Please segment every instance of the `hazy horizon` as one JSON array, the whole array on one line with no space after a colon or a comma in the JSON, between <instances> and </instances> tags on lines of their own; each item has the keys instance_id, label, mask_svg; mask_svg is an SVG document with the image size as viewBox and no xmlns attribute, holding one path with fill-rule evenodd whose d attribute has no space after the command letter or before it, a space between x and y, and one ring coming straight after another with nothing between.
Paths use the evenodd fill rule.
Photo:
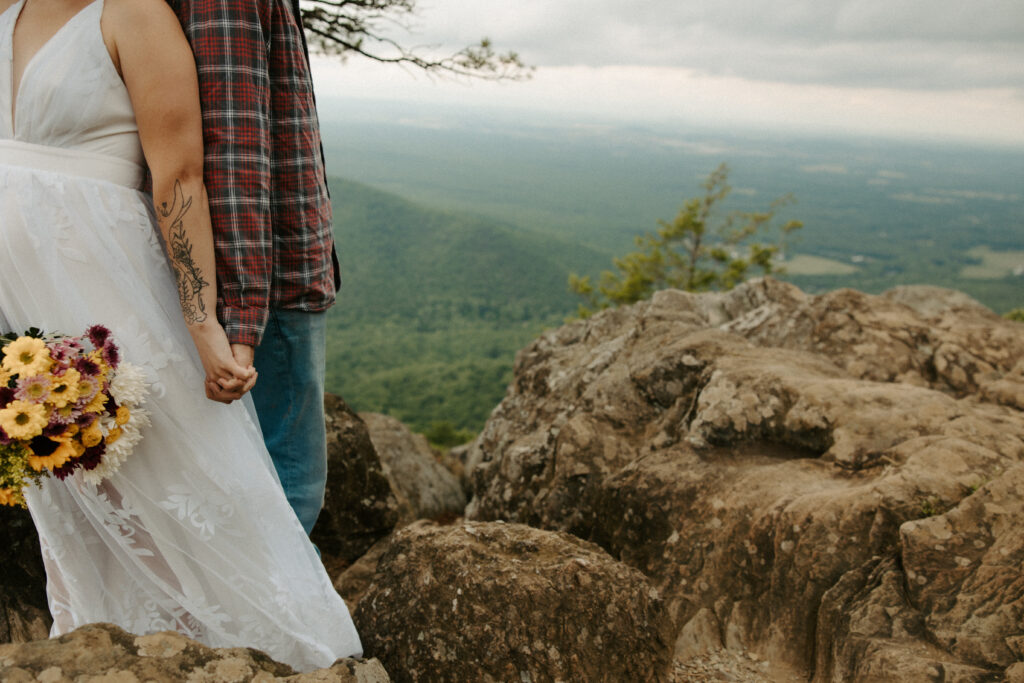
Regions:
<instances>
[{"instance_id":1,"label":"hazy horizon","mask_svg":"<svg viewBox=\"0 0 1024 683\"><path fill-rule=\"evenodd\" d=\"M649 116L631 117L627 114L612 112L586 112L530 107L529 103L511 106L482 99L457 102L442 99L417 102L412 107L408 101L318 92L319 116L324 123L360 122L430 129L485 128L497 131L506 126L539 130L570 129L595 133L602 131L612 133L630 130L670 132L682 136L729 136L771 139L805 139L825 141L883 143L894 140L911 148L918 146L929 148L963 147L1000 154L1024 154L1024 139L1004 141L968 136L945 135L926 132L848 129L825 125L787 124L765 121L686 120L678 118Z\"/></svg>"},{"instance_id":2,"label":"hazy horizon","mask_svg":"<svg viewBox=\"0 0 1024 683\"><path fill-rule=\"evenodd\" d=\"M344 63L325 57L314 57L314 74L321 103L339 97L394 103L412 111L432 105L487 106L530 117L540 114L592 119L742 127L824 135L847 135L940 141L970 141L988 145L1024 147L1024 6L1017 0L986 0L968 5L947 0L906 0L896 4L874 0L726 0L715 3L679 3L675 0L652 0L626 5L616 0L568 0L555 4L539 0L520 0L513 4L491 0L420 0L410 27L392 26L389 36L406 45L422 45L428 54L448 54L488 36L498 51L514 50L538 70L531 81L499 83L426 77L421 71L353 57Z\"/></svg>"}]
</instances>

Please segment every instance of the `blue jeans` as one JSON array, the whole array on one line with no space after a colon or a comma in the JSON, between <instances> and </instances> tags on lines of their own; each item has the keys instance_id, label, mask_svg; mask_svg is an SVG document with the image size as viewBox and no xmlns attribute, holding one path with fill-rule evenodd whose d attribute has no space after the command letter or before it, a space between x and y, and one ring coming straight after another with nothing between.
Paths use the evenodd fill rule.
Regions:
<instances>
[{"instance_id":1,"label":"blue jeans","mask_svg":"<svg viewBox=\"0 0 1024 683\"><path fill-rule=\"evenodd\" d=\"M324 391L326 314L280 309L271 309L266 329L260 345L255 349L254 364L260 376L251 393L259 419L264 439L287 498L307 534L311 532L324 502L327 468L327 457L323 395Z\"/></svg>"}]
</instances>

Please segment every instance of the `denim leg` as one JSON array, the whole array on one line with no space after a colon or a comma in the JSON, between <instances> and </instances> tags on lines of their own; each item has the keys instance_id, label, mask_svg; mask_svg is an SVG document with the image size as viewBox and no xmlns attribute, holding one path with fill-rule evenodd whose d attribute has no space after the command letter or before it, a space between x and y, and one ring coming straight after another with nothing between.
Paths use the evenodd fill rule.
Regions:
<instances>
[{"instance_id":1,"label":"denim leg","mask_svg":"<svg viewBox=\"0 0 1024 683\"><path fill-rule=\"evenodd\" d=\"M251 392L266 445L273 461L287 498L307 533L311 532L324 501L327 466L325 423L323 404L325 361L325 314L272 308L261 344L256 350L254 364L259 374L258 381Z\"/></svg>"}]
</instances>

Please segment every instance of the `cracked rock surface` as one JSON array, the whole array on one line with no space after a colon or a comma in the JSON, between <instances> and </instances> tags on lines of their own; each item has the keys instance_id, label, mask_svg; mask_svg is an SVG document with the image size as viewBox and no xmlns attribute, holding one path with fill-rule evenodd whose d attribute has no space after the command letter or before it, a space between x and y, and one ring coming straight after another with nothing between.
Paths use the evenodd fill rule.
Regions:
<instances>
[{"instance_id":1,"label":"cracked rock surface","mask_svg":"<svg viewBox=\"0 0 1024 683\"><path fill-rule=\"evenodd\" d=\"M802 680L998 680L1024 661L1024 563L1022 484L1024 469L1024 325L1000 318L962 294L934 288L901 288L876 297L845 289L813 297L788 284L762 278L725 293L658 292L652 300L601 314L547 333L518 354L513 384L467 456L475 492L466 513L469 519L511 521L561 531L595 542L616 558L644 573L664 597L677 635L676 653L682 663L720 648L753 654Z\"/></svg>"}]
</instances>

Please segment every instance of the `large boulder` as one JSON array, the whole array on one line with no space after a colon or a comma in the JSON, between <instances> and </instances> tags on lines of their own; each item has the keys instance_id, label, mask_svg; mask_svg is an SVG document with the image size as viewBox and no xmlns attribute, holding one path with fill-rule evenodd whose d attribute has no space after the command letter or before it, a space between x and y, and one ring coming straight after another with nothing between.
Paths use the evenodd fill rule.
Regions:
<instances>
[{"instance_id":1,"label":"large boulder","mask_svg":"<svg viewBox=\"0 0 1024 683\"><path fill-rule=\"evenodd\" d=\"M175 632L165 632L138 637L110 624L89 624L57 638L20 644L0 645L0 680L9 683L92 681L135 683L142 681L188 681L192 683L234 683L244 681L287 681L291 683L387 683L390 679L378 660L340 659L327 669L301 674L258 651L246 648L210 648Z\"/></svg>"},{"instance_id":2,"label":"large boulder","mask_svg":"<svg viewBox=\"0 0 1024 683\"><path fill-rule=\"evenodd\" d=\"M672 651L669 625L661 598L642 574L616 561L594 545L563 533L547 532L516 524L476 523L441 526L421 520L395 533L381 557L372 585L353 615L367 655L381 659L395 681L667 681Z\"/></svg>"},{"instance_id":3,"label":"large boulder","mask_svg":"<svg viewBox=\"0 0 1024 683\"><path fill-rule=\"evenodd\" d=\"M376 542L389 534L399 520L399 504L364 421L338 396L325 393L325 407L328 451L328 477L324 506L310 537L323 554L327 563L336 560L345 564L356 560Z\"/></svg>"},{"instance_id":4,"label":"large boulder","mask_svg":"<svg viewBox=\"0 0 1024 683\"><path fill-rule=\"evenodd\" d=\"M45 590L45 573L37 534L29 512L21 507L0 507L0 547L4 548L4 560L0 565L0 643L28 641L47 637L52 620L48 608Z\"/></svg>"},{"instance_id":5,"label":"large boulder","mask_svg":"<svg viewBox=\"0 0 1024 683\"><path fill-rule=\"evenodd\" d=\"M457 477L441 464L424 436L413 432L399 420L390 416L373 413L361 413L359 416L367 426L371 440L380 459L384 471L399 502L400 523L408 523L420 518L431 519L458 516L462 514L467 498Z\"/></svg>"},{"instance_id":6,"label":"large boulder","mask_svg":"<svg viewBox=\"0 0 1024 683\"><path fill-rule=\"evenodd\" d=\"M843 290L814 298L789 285L765 278L724 294L658 293L651 301L607 312L547 333L518 354L512 387L471 450L475 496L466 511L469 519L514 521L577 534L645 573L666 599L678 635L678 655L693 656L722 645L754 652L781 673L824 680L869 680L900 652L947 671L980 671L994 677L1009 668L1015 645L981 647L976 640L1018 641L1022 582L1005 579L983 599L964 592L993 573L986 563L944 541L932 542L924 535L938 517L966 510L955 535L970 545L987 543L987 530L1012 504L971 506L970 500L994 487L1013 495L1008 474L1024 459L1024 421L1015 398L1024 388L1018 369L1024 355L1024 326L1001 319L958 294L927 297L905 289L880 298ZM893 584L936 583L930 572L912 568L923 547L945 547L925 563L932 568L940 555L970 578L940 584L942 600L915 586L906 592L907 612L890 634L870 643L879 653L875 669L851 670L858 632L835 605L859 605L873 616L894 609ZM1012 606L993 617L986 611L995 600Z\"/></svg>"}]
</instances>

